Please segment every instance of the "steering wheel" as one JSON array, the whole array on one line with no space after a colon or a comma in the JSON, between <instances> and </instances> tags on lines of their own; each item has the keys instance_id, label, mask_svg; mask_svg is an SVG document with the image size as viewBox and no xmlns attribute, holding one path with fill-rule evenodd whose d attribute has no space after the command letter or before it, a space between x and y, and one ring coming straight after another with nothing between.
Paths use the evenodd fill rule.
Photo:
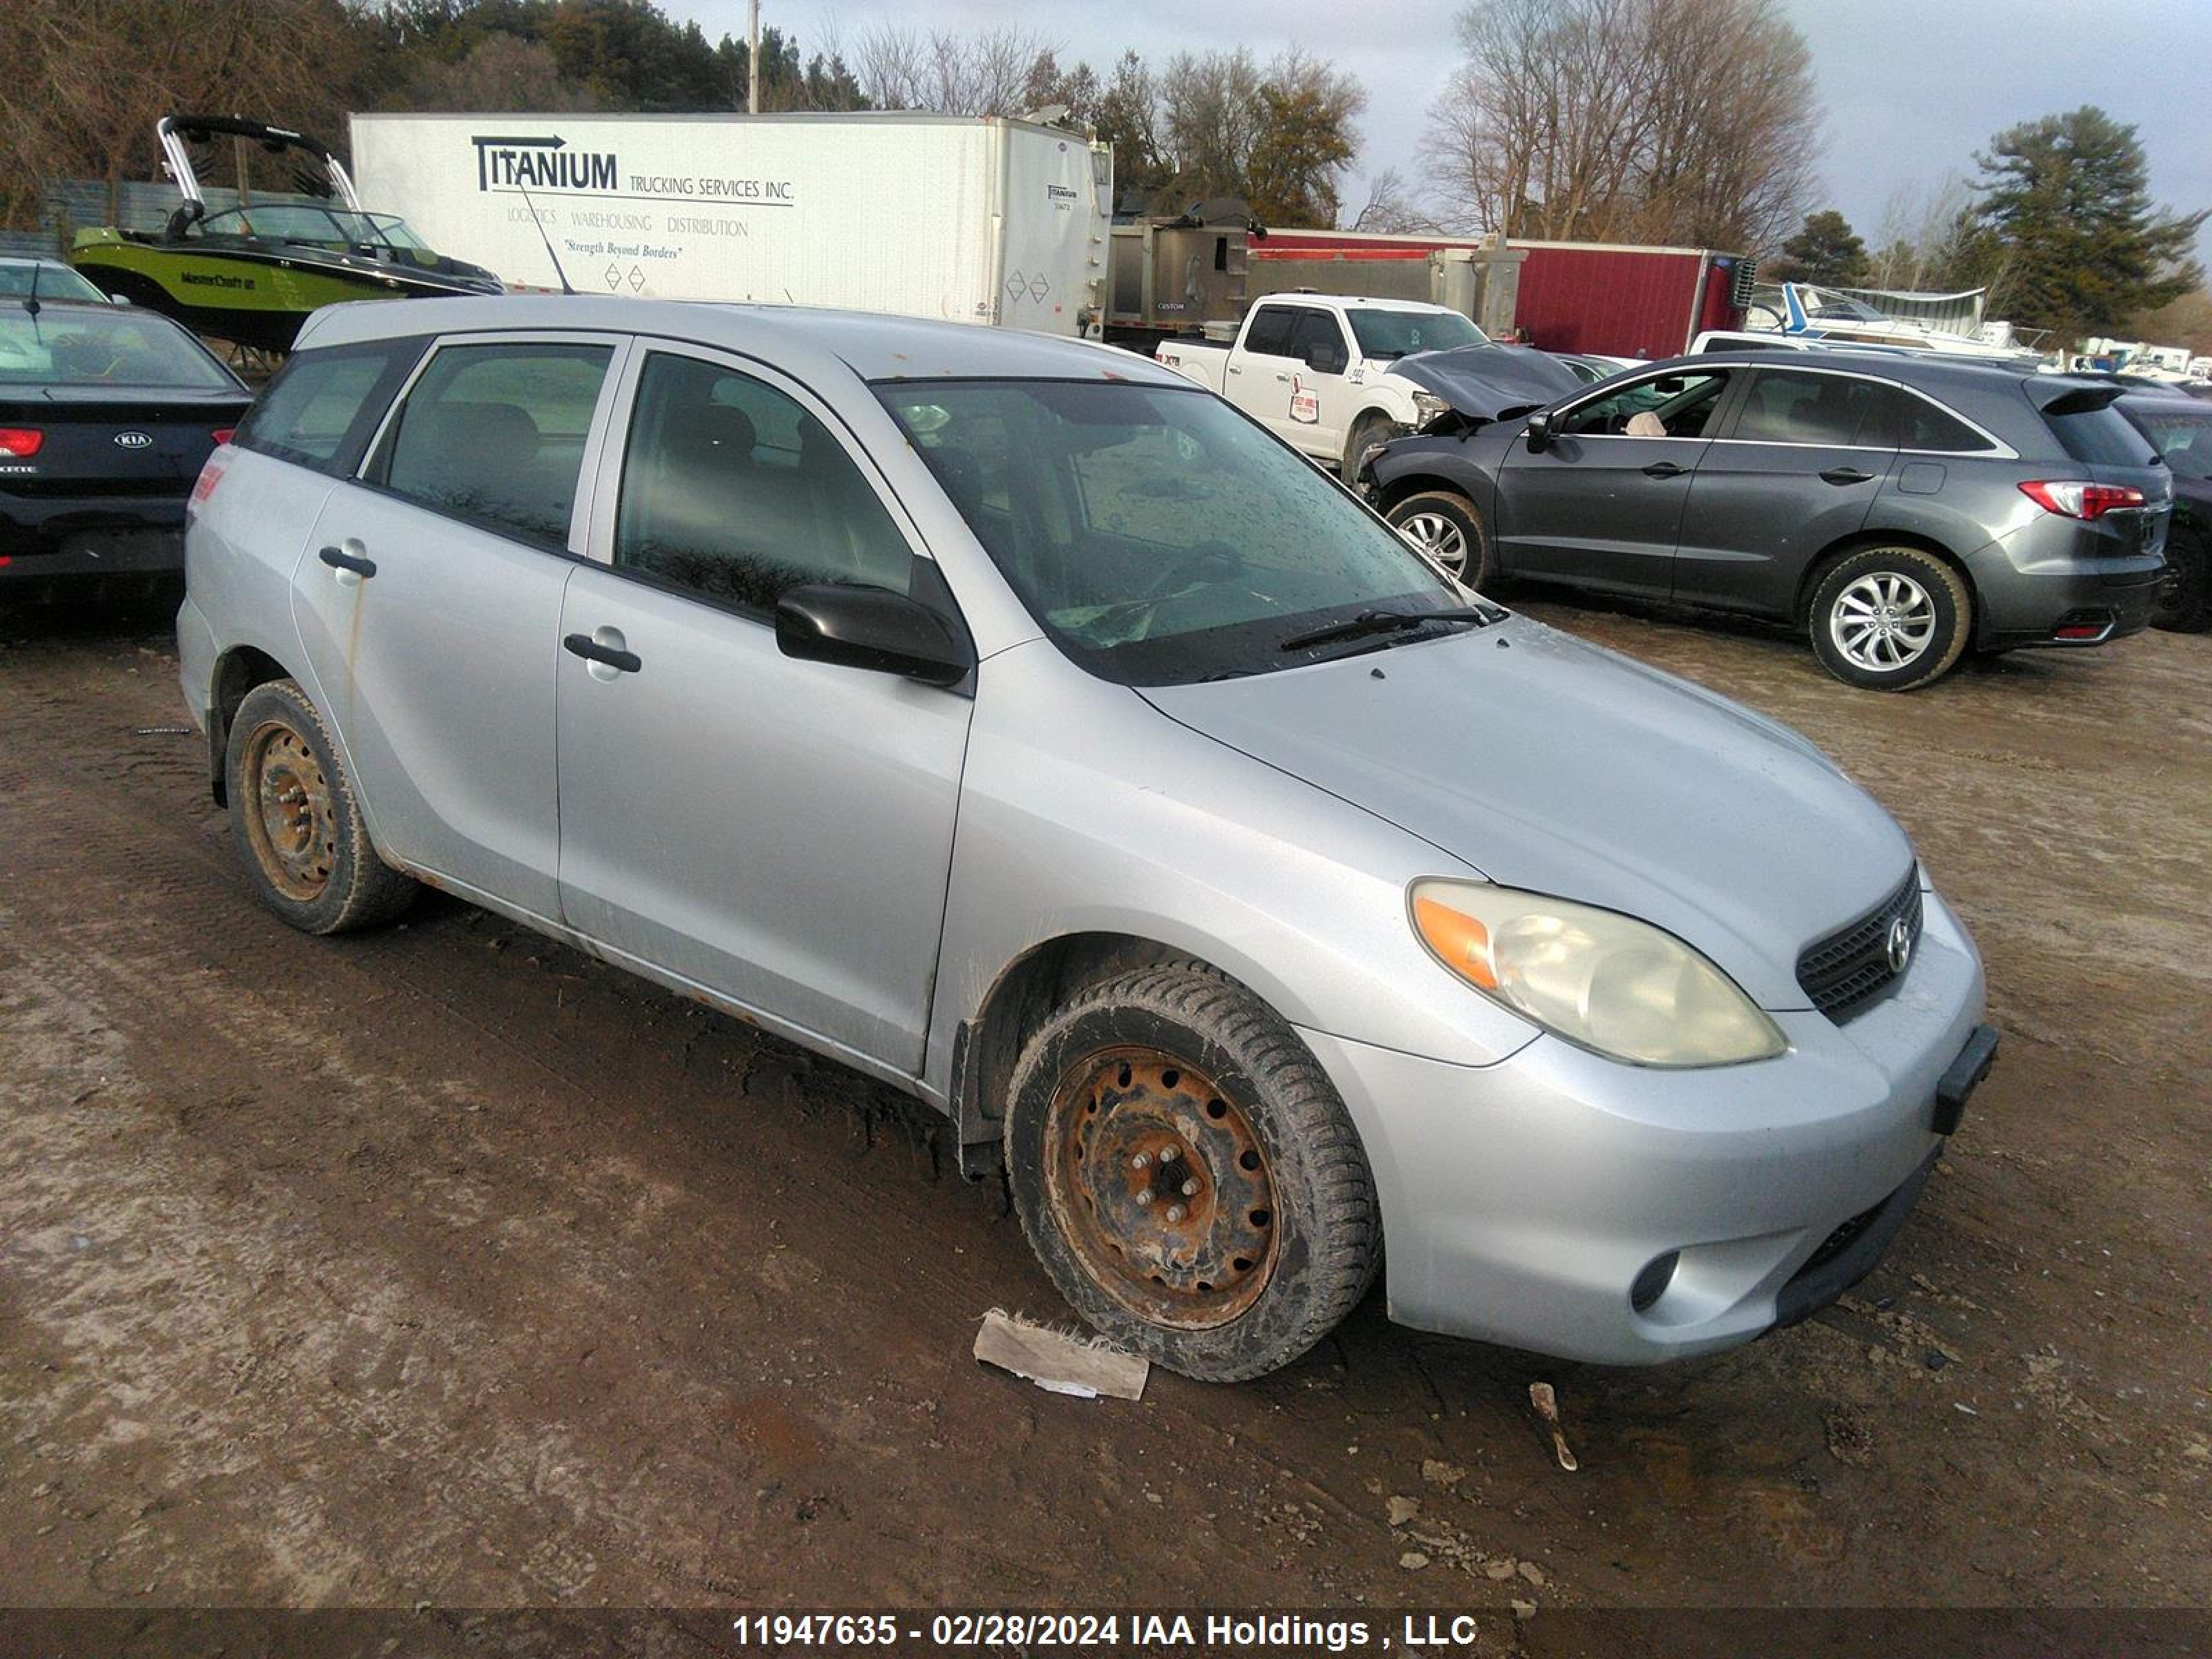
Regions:
<instances>
[{"instance_id":1,"label":"steering wheel","mask_svg":"<svg viewBox=\"0 0 2212 1659\"><path fill-rule=\"evenodd\" d=\"M1245 567L1241 551L1218 538L1200 542L1170 562L1144 589L1140 596L1145 600L1158 599L1194 581L1218 581L1237 574Z\"/></svg>"}]
</instances>

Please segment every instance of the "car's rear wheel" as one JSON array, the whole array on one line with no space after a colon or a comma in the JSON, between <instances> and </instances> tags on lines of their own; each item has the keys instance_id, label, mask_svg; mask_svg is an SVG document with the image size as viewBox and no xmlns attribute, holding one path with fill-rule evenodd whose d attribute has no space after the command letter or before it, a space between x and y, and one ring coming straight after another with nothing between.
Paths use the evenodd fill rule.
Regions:
<instances>
[{"instance_id":1,"label":"car's rear wheel","mask_svg":"<svg viewBox=\"0 0 2212 1659\"><path fill-rule=\"evenodd\" d=\"M1334 1328L1366 1291L1381 1243L1372 1180L1352 1123L1331 1084L1290 1026L1243 989L1193 964L1141 968L1093 985L1051 1017L1024 1045L1011 1087L1006 1142L1012 1195L1028 1238L1064 1297L1095 1328L1167 1367L1204 1380L1254 1377L1291 1362Z\"/></svg>"},{"instance_id":2,"label":"car's rear wheel","mask_svg":"<svg viewBox=\"0 0 2212 1659\"><path fill-rule=\"evenodd\" d=\"M1471 586L1486 591L1496 587L1498 574L1484 520L1473 502L1454 490L1429 490L1413 495L1393 505L1386 514L1388 521L1433 562Z\"/></svg>"},{"instance_id":3,"label":"car's rear wheel","mask_svg":"<svg viewBox=\"0 0 2212 1659\"><path fill-rule=\"evenodd\" d=\"M1821 662L1837 678L1869 690L1906 690L1929 683L1948 671L1964 652L1972 634L1972 599L1964 580L1942 558L1911 546L1863 549L1837 562L1818 584L1808 608L1808 627L1812 646Z\"/></svg>"},{"instance_id":4,"label":"car's rear wheel","mask_svg":"<svg viewBox=\"0 0 2212 1659\"><path fill-rule=\"evenodd\" d=\"M2212 545L2197 537L2170 534L2166 550L2166 567L2160 578L2159 591L2151 625L2171 632L2199 633L2212 629Z\"/></svg>"},{"instance_id":5,"label":"car's rear wheel","mask_svg":"<svg viewBox=\"0 0 2212 1659\"><path fill-rule=\"evenodd\" d=\"M249 877L262 901L284 921L307 933L326 934L361 928L393 919L405 909L417 890L415 882L384 863L374 848L350 783L325 726L301 686L289 679L265 683L247 692L230 725L226 753L226 791L232 825Z\"/></svg>"}]
</instances>

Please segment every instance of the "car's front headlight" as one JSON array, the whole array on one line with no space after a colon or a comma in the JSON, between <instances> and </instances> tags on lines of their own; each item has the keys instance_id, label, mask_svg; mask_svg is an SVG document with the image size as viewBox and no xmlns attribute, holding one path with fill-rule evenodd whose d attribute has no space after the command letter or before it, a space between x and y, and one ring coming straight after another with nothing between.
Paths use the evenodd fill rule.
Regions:
<instances>
[{"instance_id":1,"label":"car's front headlight","mask_svg":"<svg viewBox=\"0 0 2212 1659\"><path fill-rule=\"evenodd\" d=\"M1413 928L1442 964L1481 993L1573 1043L1630 1063L1658 1067L1714 1066L1774 1057L1788 1047L1781 1030L1729 977L1696 951L1668 933L1626 915L1544 896L1472 882L1438 879L1415 883L1410 896Z\"/></svg>"},{"instance_id":2,"label":"car's front headlight","mask_svg":"<svg viewBox=\"0 0 2212 1659\"><path fill-rule=\"evenodd\" d=\"M1417 416L1417 423L1424 425L1448 411L1451 406L1446 399L1436 394L1424 391L1416 391L1411 395Z\"/></svg>"}]
</instances>

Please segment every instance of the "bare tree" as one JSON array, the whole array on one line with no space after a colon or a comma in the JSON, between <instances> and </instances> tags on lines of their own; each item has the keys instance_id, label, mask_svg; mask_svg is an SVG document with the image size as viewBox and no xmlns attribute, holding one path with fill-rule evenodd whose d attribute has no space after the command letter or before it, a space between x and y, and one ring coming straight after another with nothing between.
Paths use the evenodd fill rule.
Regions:
<instances>
[{"instance_id":1,"label":"bare tree","mask_svg":"<svg viewBox=\"0 0 2212 1659\"><path fill-rule=\"evenodd\" d=\"M1403 176L1396 167L1387 167L1369 178L1366 200L1354 216L1349 227L1352 231L1388 234L1411 234L1433 232L1440 228L1434 219L1413 204Z\"/></svg>"},{"instance_id":2,"label":"bare tree","mask_svg":"<svg viewBox=\"0 0 2212 1659\"><path fill-rule=\"evenodd\" d=\"M589 111L599 106L589 89L564 82L551 50L542 42L495 32L484 35L457 62L428 61L404 83L399 100L405 107L431 112L552 111Z\"/></svg>"},{"instance_id":3,"label":"bare tree","mask_svg":"<svg viewBox=\"0 0 2212 1659\"><path fill-rule=\"evenodd\" d=\"M1806 47L1771 0L1473 0L1459 20L1465 59L1435 105L1423 155L1444 210L1458 226L1539 239L1670 240L1757 251L1776 244L1794 225L1809 184L1820 123Z\"/></svg>"},{"instance_id":4,"label":"bare tree","mask_svg":"<svg viewBox=\"0 0 2212 1659\"><path fill-rule=\"evenodd\" d=\"M109 211L117 212L121 180L158 176L154 125L164 113L245 111L337 138L359 43L339 0L12 0L7 22L8 69L0 78L0 175L14 191L13 211L21 217L45 179L73 174L104 177L110 185Z\"/></svg>"},{"instance_id":5,"label":"bare tree","mask_svg":"<svg viewBox=\"0 0 2212 1659\"><path fill-rule=\"evenodd\" d=\"M868 101L879 109L920 109L966 115L1018 115L1033 106L1024 102L1033 66L1053 53L1050 46L1031 31L1009 27L972 36L883 24L860 36L852 57L852 68Z\"/></svg>"}]
</instances>

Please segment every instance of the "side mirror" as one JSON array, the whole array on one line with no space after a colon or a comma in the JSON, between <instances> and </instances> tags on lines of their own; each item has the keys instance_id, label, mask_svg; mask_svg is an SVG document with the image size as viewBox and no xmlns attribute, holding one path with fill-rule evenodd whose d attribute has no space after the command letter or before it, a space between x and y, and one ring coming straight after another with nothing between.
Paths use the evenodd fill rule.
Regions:
<instances>
[{"instance_id":1,"label":"side mirror","mask_svg":"<svg viewBox=\"0 0 2212 1659\"><path fill-rule=\"evenodd\" d=\"M1531 453L1541 453L1551 445L1553 435L1548 411L1538 410L1528 417L1524 431L1528 448Z\"/></svg>"},{"instance_id":2,"label":"side mirror","mask_svg":"<svg viewBox=\"0 0 2212 1659\"><path fill-rule=\"evenodd\" d=\"M1317 374L1334 374L1342 373L1348 366L1343 346L1322 344L1310 348L1305 358L1307 367Z\"/></svg>"},{"instance_id":3,"label":"side mirror","mask_svg":"<svg viewBox=\"0 0 2212 1659\"><path fill-rule=\"evenodd\" d=\"M973 667L972 652L935 611L906 596L883 588L817 582L789 588L778 600L775 617L777 644L784 655L900 676L940 686L956 685Z\"/></svg>"}]
</instances>

